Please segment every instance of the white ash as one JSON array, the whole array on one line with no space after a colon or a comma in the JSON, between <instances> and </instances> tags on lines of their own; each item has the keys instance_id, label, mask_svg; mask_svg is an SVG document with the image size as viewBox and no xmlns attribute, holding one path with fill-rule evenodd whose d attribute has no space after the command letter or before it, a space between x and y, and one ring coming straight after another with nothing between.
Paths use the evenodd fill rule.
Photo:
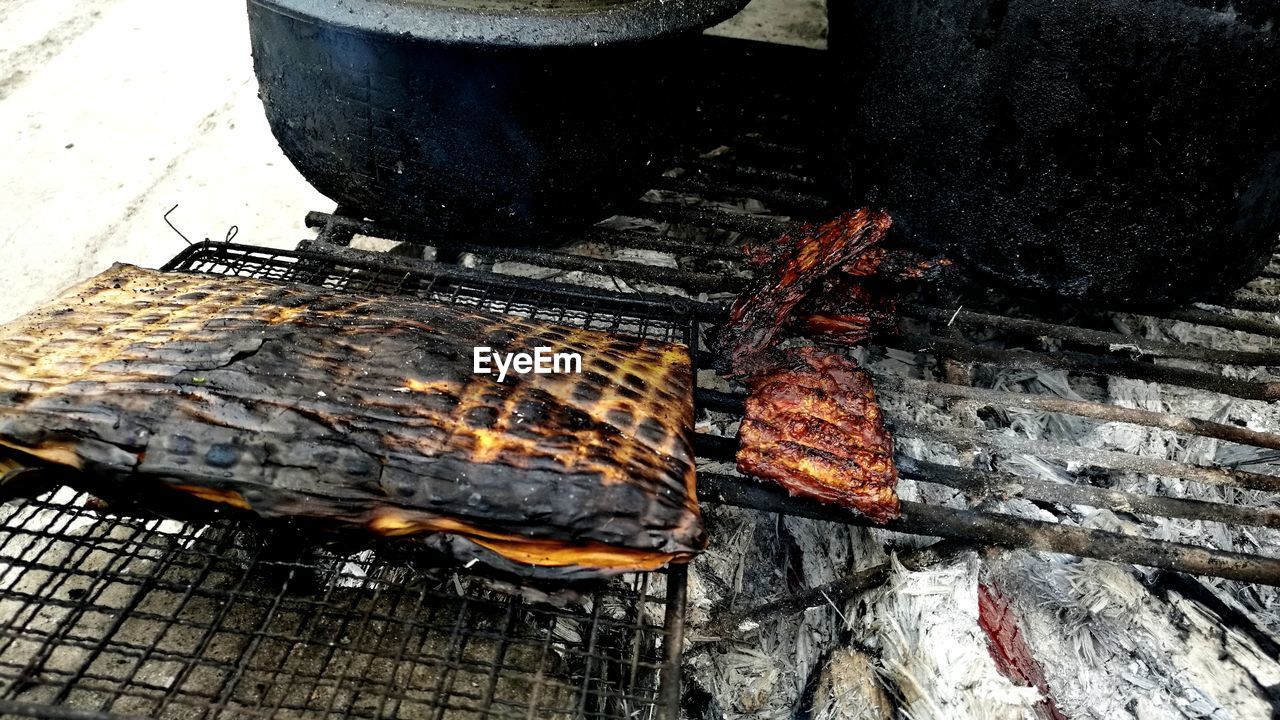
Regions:
<instances>
[{"instance_id":1,"label":"white ash","mask_svg":"<svg viewBox=\"0 0 1280 720\"><path fill-rule=\"evenodd\" d=\"M1073 720L1126 718L1269 718L1271 709L1262 688L1274 684L1280 670L1274 658L1265 658L1252 641L1237 632L1224 630L1200 604L1180 598L1172 604L1156 597L1134 577L1134 569L1111 563L1018 551L988 562L988 573L995 586L1011 599L1027 643L1038 657L1058 706Z\"/></svg>"},{"instance_id":2,"label":"white ash","mask_svg":"<svg viewBox=\"0 0 1280 720\"><path fill-rule=\"evenodd\" d=\"M811 720L893 720L895 713L894 706L883 686L874 663L868 655L856 650L843 648L834 651L824 664L807 709Z\"/></svg>"},{"instance_id":3,"label":"white ash","mask_svg":"<svg viewBox=\"0 0 1280 720\"><path fill-rule=\"evenodd\" d=\"M985 718L993 720L1019 720L1035 718L1034 709L1042 697L1038 689L1015 684L1002 675L990 653L985 636L978 623L978 579L980 564L974 554L968 554L950 564L915 572L907 571L894 558L889 582L852 603L846 615L854 619L851 625L854 642L878 655L878 669L900 702L901 716L913 720L949 720L953 718Z\"/></svg>"},{"instance_id":4,"label":"white ash","mask_svg":"<svg viewBox=\"0 0 1280 720\"><path fill-rule=\"evenodd\" d=\"M1280 432L1280 404L1238 399L1218 394L1134 381L1113 381L1110 385L1111 400L1116 404L1235 424L1266 432ZM1137 427L1111 426L1102 426L1097 433L1098 443L1109 443L1142 454L1196 464L1236 465L1277 455L1272 451L1202 438L1182 439L1167 431ZM1256 335L1142 317L1116 322L1121 330L1145 337L1223 349L1244 350L1277 349L1280 341ZM1215 523L1163 519L1156 521L1161 537L1192 542L1207 540L1224 549L1274 555L1280 547L1280 530L1272 528L1230 527ZM1217 487L1157 477L1132 478L1124 489L1233 504L1275 507L1279 500L1272 494L1227 487ZM1280 637L1280 588L1206 578L1205 583L1238 602L1273 634ZM1237 368L1230 366L1221 368L1224 375L1254 379L1270 379L1265 368ZM1264 462L1250 465L1244 469L1280 475L1280 463Z\"/></svg>"},{"instance_id":5,"label":"white ash","mask_svg":"<svg viewBox=\"0 0 1280 720\"><path fill-rule=\"evenodd\" d=\"M1267 717L1271 711L1264 691L1280 668L1238 633L1222 630L1199 603L1183 598L1172 604L1156 597L1135 578L1136 569L1109 563L1017 552L991 569L1011 598L1060 708L1071 718ZM1062 397L1088 397L1112 404L1223 422L1238 421L1254 429L1274 432L1280 428L1280 409L1270 404L1238 400L1213 393L1112 378L1102 386L1053 373L1034 373L1017 379L1024 392L1046 391ZM1009 414L1011 429L1021 435L1196 464L1224 464L1263 453L1255 449L1133 425L1076 419L1068 423L1025 411ZM1280 532L1179 520L1129 518L1101 510L1076 507L1062 521L1122 533L1144 532L1158 538L1210 544L1227 549L1273 554L1280 545ZM1118 329L1143 337L1223 348L1256 349L1269 345L1260 337L1184 324L1133 318L1131 323L1117 322ZM1118 489L1245 504L1275 503L1265 494L1135 474L1120 474L1111 478ZM1275 632L1280 622L1275 588L1206 579ZM1002 466L1055 482L1074 482L1079 468L1023 456L1002 459ZM1008 388L1009 375L1001 370L989 385ZM1224 374L1254 376L1259 370L1223 368Z\"/></svg>"},{"instance_id":6,"label":"white ash","mask_svg":"<svg viewBox=\"0 0 1280 720\"><path fill-rule=\"evenodd\" d=\"M867 543L865 530L735 508L713 507L707 510L707 523L715 542L691 567L689 633L693 646L686 663L692 680L710 699L702 711L711 718L793 718L815 669L835 643L843 623L835 606L816 607L798 615L774 617L744 629L740 640L721 643L706 651L698 647L706 639L701 632L707 621L721 613L744 609L829 582L869 560L868 553L880 553L878 543Z\"/></svg>"}]
</instances>

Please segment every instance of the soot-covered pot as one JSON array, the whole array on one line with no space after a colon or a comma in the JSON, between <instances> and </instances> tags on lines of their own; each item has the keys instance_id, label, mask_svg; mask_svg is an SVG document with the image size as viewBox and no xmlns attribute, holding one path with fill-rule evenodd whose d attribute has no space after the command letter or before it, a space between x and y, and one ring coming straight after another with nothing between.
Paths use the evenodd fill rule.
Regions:
<instances>
[{"instance_id":1,"label":"soot-covered pot","mask_svg":"<svg viewBox=\"0 0 1280 720\"><path fill-rule=\"evenodd\" d=\"M285 154L317 189L354 212L394 225L413 226L430 236L464 236L475 242L552 242L557 234L598 220L614 204L638 197L673 146L672 126L685 121L686 101L668 80L685 47L700 30L737 12L747 0L247 0L254 62L269 123Z\"/></svg>"},{"instance_id":2,"label":"soot-covered pot","mask_svg":"<svg viewBox=\"0 0 1280 720\"><path fill-rule=\"evenodd\" d=\"M846 158L850 195L887 207L907 233L1017 286L1088 300L1151 305L1220 297L1254 276L1269 256L1280 232L1280 2L1273 0L831 0L831 45L855 90L847 117Z\"/></svg>"}]
</instances>

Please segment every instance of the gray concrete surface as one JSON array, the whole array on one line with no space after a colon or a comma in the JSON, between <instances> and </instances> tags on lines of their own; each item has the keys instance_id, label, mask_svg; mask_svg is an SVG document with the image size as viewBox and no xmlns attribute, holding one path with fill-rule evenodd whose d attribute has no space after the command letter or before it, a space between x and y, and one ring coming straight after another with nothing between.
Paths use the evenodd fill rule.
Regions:
<instances>
[{"instance_id":1,"label":"gray concrete surface","mask_svg":"<svg viewBox=\"0 0 1280 720\"><path fill-rule=\"evenodd\" d=\"M154 267L174 255L184 245L161 218L171 206L180 205L171 218L192 239L224 237L230 225L239 226L239 242L290 248L306 234L301 220L308 209L328 209L332 204L309 187L276 148L256 98L243 3L178 0L0 0L0 137L5 139L0 181L0 322L13 318L118 260ZM824 28L822 0L755 0L749 11L720 30L726 34L805 44L820 44Z\"/></svg>"},{"instance_id":2,"label":"gray concrete surface","mask_svg":"<svg viewBox=\"0 0 1280 720\"><path fill-rule=\"evenodd\" d=\"M251 73L244 7L236 2L201 3L166 0L5 0L0 8L0 135L7 140L0 172L0 268L0 320L9 319L116 260L156 266L183 246L161 219L167 208L180 203L175 219L190 236L223 236L229 224L239 224L241 241L289 247L302 236L301 218L308 208L328 206L281 157L263 119Z\"/></svg>"}]
</instances>

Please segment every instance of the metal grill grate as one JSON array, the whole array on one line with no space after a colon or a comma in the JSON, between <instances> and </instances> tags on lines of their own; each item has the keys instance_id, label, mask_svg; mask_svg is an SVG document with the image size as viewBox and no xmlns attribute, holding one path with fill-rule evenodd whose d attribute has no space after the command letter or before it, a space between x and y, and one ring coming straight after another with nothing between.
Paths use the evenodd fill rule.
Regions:
<instances>
[{"instance_id":1,"label":"metal grill grate","mask_svg":"<svg viewBox=\"0 0 1280 720\"><path fill-rule=\"evenodd\" d=\"M963 504L904 502L904 517L887 525L893 530L1010 547L1027 547L1265 584L1280 584L1280 560L1270 555L1174 541L1150 534L1127 534L1008 514L987 508L1001 501L1022 498L1070 520L1069 506L1105 509L1140 520L1157 517L1218 523L1236 529L1280 527L1280 513L1270 501L1249 494L1280 492L1280 475L1232 467L1155 458L1013 434L972 420L955 427L926 425L888 410L886 415L899 441L914 438L947 445L985 460L1024 455L1083 467L1071 484L987 467L957 467L898 456L903 478L960 491ZM1125 312L1033 306L1012 307L988 292L964 292L942 306L925 298L904 307L906 332L871 352L904 351L914 355L914 373L876 375L881 394L902 396L915 403L938 403L950 413L1019 409L1160 429L1270 451L1280 450L1280 435L1252 430L1235 424L1120 406L1110 402L974 387L975 374L991 368L1064 371L1105 384L1111 378L1128 378L1248 399L1271 400L1280 386L1275 381L1224 377L1222 366L1248 366L1263 371L1280 361L1273 353L1228 351L1145 339L1103 328ZM711 245L706 238L740 241L766 240L792 225L789 219L661 202L642 203L628 213L653 224L654 231L634 230L593 237L594 253L606 244L614 255L638 248L652 248L675 232L694 231L705 239L687 242L674 267L641 266L629 261L608 262L567 251L520 249L515 257L523 264L568 271L588 270L632 284L648 283L682 295L670 300L677 310L692 312L704 325L724 320L727 301L694 300L687 296L706 291L697 268L738 251L732 244ZM866 523L854 513L795 498L725 470L737 449L734 438L703 432L696 443L703 463L699 478L701 499L840 522ZM1113 487L1126 472L1239 491L1220 502L1127 491ZM312 246L359 256L360 252L332 246L326 239L364 235L412 242L411 236L338 215L312 213L308 218L324 238ZM1280 338L1280 326L1238 316L1224 307L1172 313L1168 320L1244 331ZM731 428L742 412L742 395L705 386L696 394L701 413ZM496 270L513 257L509 249L468 247L468 262ZM698 363L705 381L712 369L704 346ZM509 282L532 283L526 278L512 277ZM806 158L797 148L793 161ZM651 303L663 296L644 294ZM730 283L736 275L722 268Z\"/></svg>"},{"instance_id":2,"label":"metal grill grate","mask_svg":"<svg viewBox=\"0 0 1280 720\"><path fill-rule=\"evenodd\" d=\"M501 592L481 578L443 573L385 546L376 553L302 548L261 528L222 524L207 527L105 515L66 490L52 497L8 505L0 530L0 681L0 711L57 717L146 716L175 717L652 717L678 700L670 672L678 666L685 590L683 572L635 577L585 593L562 610ZM877 374L877 387L886 398L931 405L962 422L936 426L889 412L898 440L918 438L953 447L973 462L953 467L901 457L902 475L924 486L956 490L959 502L908 502L893 529L978 543L1042 549L1261 583L1280 584L1280 563L1261 542L1255 551L1173 542L1156 536L1150 518L1196 519L1246 536L1249 528L1280 528L1275 497L1280 488L1280 436L1231 423L1118 406L1102 396L1079 399L984 386L992 369L1059 370L1102 387L1118 378L1133 378L1198 392L1270 401L1280 396L1280 381L1269 374L1280 357L1144 339L1115 331L1114 323L1133 314L1015 302L961 289L956 296L922 296L905 308L905 334L870 353L909 353L911 372ZM715 57L728 58L725 77L749 78L751 85L724 83L711 93L735 112L713 117L708 135L643 200L564 249L507 248L476 244L435 247L433 262L345 247L362 234L432 248L431 239L377 226L348 213L313 213L306 219L319 235L294 253L205 243L183 252L168 268L304 282L357 292L404 293L600 329L682 341L702 350L701 330L724 317L725 305L744 278L738 247L745 240L775 238L798 218L828 215L820 141L815 141L804 101L822 98L822 53L716 43ZM1152 458L1012 433L999 417L1015 409L1172 431L1182 438L1207 438L1260 452L1238 467ZM698 435L702 499L843 522L863 522L853 514L788 497L732 472L734 422L741 412L741 394L716 384L701 352L700 416L729 431ZM1241 295L1236 308L1201 307L1148 318L1280 338L1274 297ZM1135 473L1230 490L1214 501L1117 489L1118 479ZM1077 506L1108 509L1137 521L1134 534L1083 527L1072 515ZM1051 482L999 461L1030 454L1072 469L1070 482ZM1001 502L1028 500L1058 522L1008 514ZM770 84L771 68L786 68L784 80ZM1249 369L1227 376L1226 365Z\"/></svg>"},{"instance_id":3,"label":"metal grill grate","mask_svg":"<svg viewBox=\"0 0 1280 720\"><path fill-rule=\"evenodd\" d=\"M880 394L911 406L933 405L954 422L931 423L885 408L896 437L947 446L970 461L955 467L899 454L902 476L934 490L925 502L904 502L904 517L888 525L893 530L1009 547L1027 547L1264 584L1280 585L1280 560L1266 540L1251 536L1252 528L1280 528L1276 497L1280 489L1280 435L1248 429L1241 423L1122 406L1106 398L1107 385L1124 378L1156 383L1173 391L1260 401L1280 399L1280 345L1269 351L1234 351L1119 332L1114 325L1136 318L1166 328L1175 322L1252 334L1265 346L1280 336L1277 299L1252 291L1240 294L1232 307L1199 307L1156 316L1000 296L986 287L924 288L902 308L904 333L870 349L871 360L909 353L905 369L876 372ZM788 80L753 88L729 84L718 89L751 109L716 127L720 133L687 153L654 192L567 248L553 250L473 244L437 247L438 256L497 273L543 267L567 282L580 282L584 273L611 280L649 299L674 296L675 307L695 314L703 326L720 322L747 274L739 260L743 242L769 242L803 219L826 219L837 205L826 197L825 134L821 132L823 53L760 47L753 49L753 63L778 53L772 66L789 68ZM699 435L701 499L842 522L863 523L857 515L788 496L733 473L734 425L740 417L742 395L704 382L698 392L700 412L730 432ZM1152 457L1012 431L1008 415L1024 412L1171 431L1184 443L1199 437L1231 445L1249 458L1243 466ZM432 240L335 213L311 213L306 220L320 235L310 248L360 254L340 247L360 235L430 247ZM1098 390L1093 397L1077 398L983 386L994 372L1014 370L1059 371ZM1208 523L1218 544L1177 541L1163 535L1155 519ZM1126 531L1087 527L1076 508L1103 509L1132 521ZM1026 456L1046 461L1062 472L1053 481L1009 461ZM1139 476L1164 479L1155 493L1128 489ZM1215 488L1221 497L1206 499L1182 491L1186 486ZM1007 513L1009 501L1023 501L1041 513ZM701 344L703 380L713 375ZM754 65L740 75L758 80L763 73ZM1273 277L1258 287L1279 290Z\"/></svg>"},{"instance_id":4,"label":"metal grill grate","mask_svg":"<svg viewBox=\"0 0 1280 720\"><path fill-rule=\"evenodd\" d=\"M87 498L64 489L55 495L6 507L0 549L7 558L0 625L0 677L6 681L0 711L50 717L290 717L629 718L650 716L657 702L656 677L664 663L665 576L641 574L579 596L562 609L512 596L484 579L434 569L416 562L408 548L340 554L300 544L286 532L273 533L227 523L200 525L104 515L86 505Z\"/></svg>"}]
</instances>

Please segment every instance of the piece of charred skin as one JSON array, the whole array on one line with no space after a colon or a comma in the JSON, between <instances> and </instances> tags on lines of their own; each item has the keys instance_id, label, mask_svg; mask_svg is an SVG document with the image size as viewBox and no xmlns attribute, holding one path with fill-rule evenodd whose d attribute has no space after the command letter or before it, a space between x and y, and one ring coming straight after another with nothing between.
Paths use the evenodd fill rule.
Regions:
<instances>
[{"instance_id":1,"label":"piece of charred skin","mask_svg":"<svg viewBox=\"0 0 1280 720\"><path fill-rule=\"evenodd\" d=\"M793 494L854 509L876 522L885 522L899 516L899 503L895 492L897 472L893 459L893 439L885 428L869 374L844 357L812 347L788 350L783 363L770 372L751 378L739 435L738 468L744 473L776 482Z\"/></svg>"},{"instance_id":2,"label":"piece of charred skin","mask_svg":"<svg viewBox=\"0 0 1280 720\"><path fill-rule=\"evenodd\" d=\"M83 473L87 482L110 484L114 494L142 493L154 481L208 504L348 531L400 536L448 535L445 550L464 560L477 557L532 574L637 571L688 558L706 544L694 490L692 379L688 348L400 297L370 297L238 278L162 273L118 265L24 318L0 327L0 444ZM581 355L582 372L496 376L473 371L473 349L483 345L505 353L545 347Z\"/></svg>"}]
</instances>

